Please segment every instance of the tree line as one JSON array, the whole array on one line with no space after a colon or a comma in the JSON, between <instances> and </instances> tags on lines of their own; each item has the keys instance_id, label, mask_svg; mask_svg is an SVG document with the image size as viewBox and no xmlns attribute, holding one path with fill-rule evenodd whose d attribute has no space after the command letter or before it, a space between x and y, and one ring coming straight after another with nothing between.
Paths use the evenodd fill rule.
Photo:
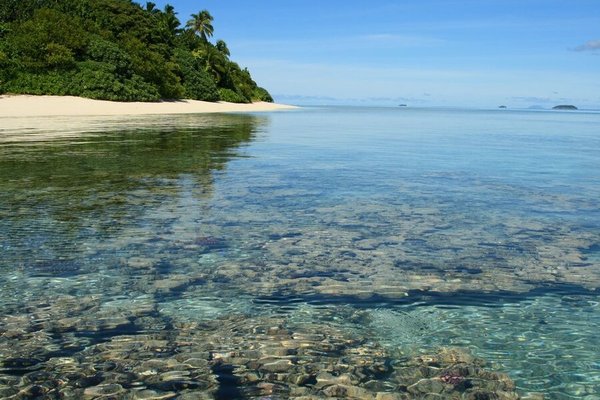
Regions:
<instances>
[{"instance_id":1,"label":"tree line","mask_svg":"<svg viewBox=\"0 0 600 400\"><path fill-rule=\"evenodd\" d=\"M214 33L213 18L206 9L192 15L186 26L182 25L173 6L168 5L161 9L151 2L141 5L130 0L1 0L0 5L0 93L47 95L69 95L116 101L153 101L184 98L208 101L225 101L242 103L254 101L272 101L270 94L253 80L249 71L231 60L227 44L222 40L211 42Z\"/></svg>"}]
</instances>

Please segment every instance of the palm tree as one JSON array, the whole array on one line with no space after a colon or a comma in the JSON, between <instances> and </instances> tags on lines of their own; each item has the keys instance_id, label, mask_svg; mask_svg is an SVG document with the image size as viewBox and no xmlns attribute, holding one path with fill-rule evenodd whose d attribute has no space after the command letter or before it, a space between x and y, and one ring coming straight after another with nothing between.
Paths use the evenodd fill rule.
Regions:
<instances>
[{"instance_id":1,"label":"palm tree","mask_svg":"<svg viewBox=\"0 0 600 400\"><path fill-rule=\"evenodd\" d=\"M217 49L217 47L208 42L192 53L204 66L205 71L212 75L218 85L228 72L228 61L222 52Z\"/></svg>"},{"instance_id":2,"label":"palm tree","mask_svg":"<svg viewBox=\"0 0 600 400\"><path fill-rule=\"evenodd\" d=\"M192 19L187 22L186 26L191 29L203 39L203 41L207 42L209 38L213 36L214 29L212 25L213 18L207 10L203 10L197 14L191 14Z\"/></svg>"},{"instance_id":3,"label":"palm tree","mask_svg":"<svg viewBox=\"0 0 600 400\"><path fill-rule=\"evenodd\" d=\"M146 11L148 11L154 14L155 14L160 11L157 9L156 8L156 4L152 2L148 1L147 3L146 1Z\"/></svg>"},{"instance_id":4,"label":"palm tree","mask_svg":"<svg viewBox=\"0 0 600 400\"><path fill-rule=\"evenodd\" d=\"M175 10L173 6L169 4L164 6L163 18L163 22L167 30L174 35L177 33L180 22L177 18Z\"/></svg>"},{"instance_id":5,"label":"palm tree","mask_svg":"<svg viewBox=\"0 0 600 400\"><path fill-rule=\"evenodd\" d=\"M225 41L221 40L217 40L215 47L220 52L225 56L228 57L230 56L230 52Z\"/></svg>"}]
</instances>

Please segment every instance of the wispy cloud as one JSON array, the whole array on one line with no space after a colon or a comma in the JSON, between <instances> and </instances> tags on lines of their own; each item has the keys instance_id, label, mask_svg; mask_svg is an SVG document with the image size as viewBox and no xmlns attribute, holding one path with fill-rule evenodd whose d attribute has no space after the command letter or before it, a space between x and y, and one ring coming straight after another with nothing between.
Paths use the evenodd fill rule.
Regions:
<instances>
[{"instance_id":1,"label":"wispy cloud","mask_svg":"<svg viewBox=\"0 0 600 400\"><path fill-rule=\"evenodd\" d=\"M574 48L572 49L575 51L599 51L600 49L600 39L598 40L591 40L581 45Z\"/></svg>"},{"instance_id":2,"label":"wispy cloud","mask_svg":"<svg viewBox=\"0 0 600 400\"><path fill-rule=\"evenodd\" d=\"M527 104L551 105L555 104L589 104L594 102L584 102L583 98L597 98L598 86L595 73L565 74L553 69L523 69L515 68L479 69L472 66L461 68L422 68L406 66L363 65L349 64L342 61L309 63L283 59L248 58L239 60L252 71L254 78L273 93L278 93L277 100L295 103L306 102L325 104L358 97L383 104L394 104L405 103L410 105L427 104L443 105L448 104L502 104L511 101ZM286 100L284 94L310 97Z\"/></svg>"},{"instance_id":3,"label":"wispy cloud","mask_svg":"<svg viewBox=\"0 0 600 400\"><path fill-rule=\"evenodd\" d=\"M335 97L325 96L304 95L290 94L274 94L275 99L287 101L316 101L335 102L343 100Z\"/></svg>"},{"instance_id":4,"label":"wispy cloud","mask_svg":"<svg viewBox=\"0 0 600 400\"><path fill-rule=\"evenodd\" d=\"M297 104L330 105L343 104L347 105L352 104L377 105L396 105L399 103L416 103L423 104L428 102L426 100L414 97L404 97L400 96L394 97L338 97L311 95L285 94L274 94L273 97L279 102L288 102Z\"/></svg>"},{"instance_id":5,"label":"wispy cloud","mask_svg":"<svg viewBox=\"0 0 600 400\"><path fill-rule=\"evenodd\" d=\"M529 103L542 104L555 104L561 102L569 102L573 100L565 97L557 97L553 98L549 97L524 96L523 96L515 96L510 98L511 100Z\"/></svg>"},{"instance_id":6,"label":"wispy cloud","mask_svg":"<svg viewBox=\"0 0 600 400\"><path fill-rule=\"evenodd\" d=\"M356 39L367 42L383 44L407 47L411 47L434 46L443 44L447 41L440 38L424 36L410 35L387 33L379 33L377 34L371 34L360 36Z\"/></svg>"},{"instance_id":7,"label":"wispy cloud","mask_svg":"<svg viewBox=\"0 0 600 400\"><path fill-rule=\"evenodd\" d=\"M398 103L396 102L411 102L422 103L426 101L422 99L415 97L407 97L397 96L395 97L370 97L365 100L367 100L373 102Z\"/></svg>"},{"instance_id":8,"label":"wispy cloud","mask_svg":"<svg viewBox=\"0 0 600 400\"><path fill-rule=\"evenodd\" d=\"M554 102L551 98L547 97L524 96L515 96L510 98L512 99L510 100L521 101L531 103L542 103L546 104Z\"/></svg>"},{"instance_id":9,"label":"wispy cloud","mask_svg":"<svg viewBox=\"0 0 600 400\"><path fill-rule=\"evenodd\" d=\"M316 54L352 54L358 50L364 51L380 52L384 49L411 48L429 48L444 45L448 43L447 39L431 36L409 35L390 33L375 33L362 35L350 35L330 37L314 37L267 39L255 39L241 38L235 42L232 49L237 54L246 53L260 54L267 49L270 54L303 54L307 57L311 54L314 58Z\"/></svg>"}]
</instances>

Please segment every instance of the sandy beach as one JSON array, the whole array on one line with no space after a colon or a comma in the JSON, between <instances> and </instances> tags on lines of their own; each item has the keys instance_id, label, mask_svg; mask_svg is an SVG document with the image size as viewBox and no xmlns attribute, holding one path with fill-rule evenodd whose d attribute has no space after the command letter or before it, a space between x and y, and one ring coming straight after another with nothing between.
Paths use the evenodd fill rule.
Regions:
<instances>
[{"instance_id":1,"label":"sandy beach","mask_svg":"<svg viewBox=\"0 0 600 400\"><path fill-rule=\"evenodd\" d=\"M148 118L152 118L155 125L177 123L181 124L190 123L196 124L200 121L196 118L187 122L180 118L189 115L191 119L196 114L236 113L264 112L294 109L298 107L279 104L260 102L249 104L241 104L222 102L215 103L191 100L167 101L153 103L137 102L113 102L66 96L0 95L0 144L31 142L78 137L83 133L101 132L111 126L147 126ZM176 121L168 115L179 115Z\"/></svg>"},{"instance_id":2,"label":"sandy beach","mask_svg":"<svg viewBox=\"0 0 600 400\"><path fill-rule=\"evenodd\" d=\"M297 108L293 106L262 102L243 104L220 102L215 103L192 100L165 101L153 103L141 102L117 102L97 100L70 96L42 96L20 95L5 95L0 97L0 117L78 116L156 115L163 114L225 113L232 112L261 112L283 110Z\"/></svg>"}]
</instances>

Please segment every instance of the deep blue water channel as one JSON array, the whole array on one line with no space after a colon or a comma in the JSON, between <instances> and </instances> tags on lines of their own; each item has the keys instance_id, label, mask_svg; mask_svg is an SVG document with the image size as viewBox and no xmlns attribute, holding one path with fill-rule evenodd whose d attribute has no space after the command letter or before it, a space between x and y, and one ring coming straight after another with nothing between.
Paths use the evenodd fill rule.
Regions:
<instances>
[{"instance_id":1,"label":"deep blue water channel","mask_svg":"<svg viewBox=\"0 0 600 400\"><path fill-rule=\"evenodd\" d=\"M424 398L432 394L446 398L475 398L477 391L508 397L513 392L527 399L599 399L600 391L600 113L534 111L332 107L263 114L85 118L49 119L42 129L0 128L0 398L17 398L291 398L303 396L361 398Z\"/></svg>"}]
</instances>

